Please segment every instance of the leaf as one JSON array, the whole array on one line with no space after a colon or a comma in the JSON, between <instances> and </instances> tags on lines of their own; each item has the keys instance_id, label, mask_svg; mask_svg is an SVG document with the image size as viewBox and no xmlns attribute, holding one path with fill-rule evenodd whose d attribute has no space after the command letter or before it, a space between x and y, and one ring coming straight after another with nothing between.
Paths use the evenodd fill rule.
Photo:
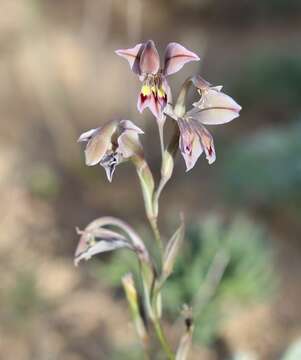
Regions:
<instances>
[{"instance_id":1,"label":"leaf","mask_svg":"<svg viewBox=\"0 0 301 360\"><path fill-rule=\"evenodd\" d=\"M181 219L181 224L169 241L166 247L165 252L163 258L163 263L162 276L164 282L168 277L169 277L173 270L176 259L182 244L183 243L185 228L183 219Z\"/></svg>"}]
</instances>

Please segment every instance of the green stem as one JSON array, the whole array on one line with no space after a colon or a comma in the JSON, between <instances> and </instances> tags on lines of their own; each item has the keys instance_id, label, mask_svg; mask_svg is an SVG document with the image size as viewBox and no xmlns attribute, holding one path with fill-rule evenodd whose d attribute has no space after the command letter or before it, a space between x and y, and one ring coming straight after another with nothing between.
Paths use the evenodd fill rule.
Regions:
<instances>
[{"instance_id":1,"label":"green stem","mask_svg":"<svg viewBox=\"0 0 301 360\"><path fill-rule=\"evenodd\" d=\"M164 124L165 120L161 122L158 122L157 120L159 133L160 142L161 156L163 160L164 149L165 151L164 140Z\"/></svg>"},{"instance_id":2,"label":"green stem","mask_svg":"<svg viewBox=\"0 0 301 360\"><path fill-rule=\"evenodd\" d=\"M156 333L156 334L161 345L163 349L167 356L168 360L175 360L175 356L169 345L167 341L161 325L159 320L155 318L153 322Z\"/></svg>"},{"instance_id":3,"label":"green stem","mask_svg":"<svg viewBox=\"0 0 301 360\"><path fill-rule=\"evenodd\" d=\"M154 237L157 243L159 249L161 262L162 262L162 258L164 249L163 244L158 226L157 222L157 218L153 216L152 217L148 217L149 222L154 235Z\"/></svg>"},{"instance_id":4,"label":"green stem","mask_svg":"<svg viewBox=\"0 0 301 360\"><path fill-rule=\"evenodd\" d=\"M173 124L174 124L173 134L171 138L170 142L167 147L162 156L161 174L161 178L158 186L154 193L153 198L153 203L154 215L158 217L159 205L159 199L162 192L165 186L172 176L174 164L174 159L176 155L178 149L179 135L179 129L177 124L174 120Z\"/></svg>"}]
</instances>

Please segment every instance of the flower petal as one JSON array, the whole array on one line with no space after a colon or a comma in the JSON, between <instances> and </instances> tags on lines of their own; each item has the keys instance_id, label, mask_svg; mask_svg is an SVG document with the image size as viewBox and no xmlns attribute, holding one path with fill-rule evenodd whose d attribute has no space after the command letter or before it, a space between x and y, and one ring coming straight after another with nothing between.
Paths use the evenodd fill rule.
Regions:
<instances>
[{"instance_id":1,"label":"flower petal","mask_svg":"<svg viewBox=\"0 0 301 360\"><path fill-rule=\"evenodd\" d=\"M117 153L110 152L106 154L105 154L103 158L101 159L100 164L105 170L109 182L113 181L112 180L112 178L116 168L116 166L122 161Z\"/></svg>"},{"instance_id":2,"label":"flower petal","mask_svg":"<svg viewBox=\"0 0 301 360\"><path fill-rule=\"evenodd\" d=\"M227 123L238 117L239 117L239 113L231 109L224 108L220 107L221 108L215 107L217 108L207 108L202 110L198 109L194 109L185 115L188 116L186 117L192 118L198 121L203 124L208 125L217 125Z\"/></svg>"},{"instance_id":3,"label":"flower petal","mask_svg":"<svg viewBox=\"0 0 301 360\"><path fill-rule=\"evenodd\" d=\"M88 141L99 131L100 127L96 128L95 128L87 131L81 134L77 141L78 142L86 142Z\"/></svg>"},{"instance_id":4,"label":"flower petal","mask_svg":"<svg viewBox=\"0 0 301 360\"><path fill-rule=\"evenodd\" d=\"M141 74L140 67L140 57L145 45L146 44L140 43L135 46L135 47L127 49L120 49L115 51L116 54L126 59L128 62L133 72L139 75Z\"/></svg>"},{"instance_id":5,"label":"flower petal","mask_svg":"<svg viewBox=\"0 0 301 360\"><path fill-rule=\"evenodd\" d=\"M143 130L141 129L132 122L133 121L127 120L121 120L120 122L120 126L122 130L123 131L127 131L127 130L136 132L138 134L144 134Z\"/></svg>"},{"instance_id":6,"label":"flower petal","mask_svg":"<svg viewBox=\"0 0 301 360\"><path fill-rule=\"evenodd\" d=\"M140 57L140 67L141 73L146 74L156 74L158 71L160 67L160 60L158 52L153 41L151 40L150 40L146 42Z\"/></svg>"},{"instance_id":7,"label":"flower petal","mask_svg":"<svg viewBox=\"0 0 301 360\"><path fill-rule=\"evenodd\" d=\"M157 96L154 96L156 95L152 93L152 94L150 97L150 101L148 106L152 113L156 118L157 119L161 119L163 115L162 110L163 112L163 110Z\"/></svg>"},{"instance_id":8,"label":"flower petal","mask_svg":"<svg viewBox=\"0 0 301 360\"><path fill-rule=\"evenodd\" d=\"M194 53L190 51L181 45L175 42L172 42L167 45L165 52L165 58L164 69L163 71L165 75L170 75L178 71L182 68L185 63L192 61L197 61L201 59Z\"/></svg>"},{"instance_id":9,"label":"flower petal","mask_svg":"<svg viewBox=\"0 0 301 360\"><path fill-rule=\"evenodd\" d=\"M119 136L118 141L118 151L123 158L129 158L136 154L137 155L142 153L143 151L142 146L139 140L139 136L137 132L135 131L130 130L126 130Z\"/></svg>"},{"instance_id":10,"label":"flower petal","mask_svg":"<svg viewBox=\"0 0 301 360\"><path fill-rule=\"evenodd\" d=\"M187 172L193 168L203 151L203 148L201 144L200 139L198 132L193 129L190 125L188 121L183 119L178 119L178 123L180 131L179 146L182 155L185 161L186 167Z\"/></svg>"},{"instance_id":11,"label":"flower petal","mask_svg":"<svg viewBox=\"0 0 301 360\"><path fill-rule=\"evenodd\" d=\"M149 107L151 99L151 95L147 96L144 96L141 92L138 97L137 106L138 111L141 113L143 112L145 108Z\"/></svg>"},{"instance_id":12,"label":"flower petal","mask_svg":"<svg viewBox=\"0 0 301 360\"><path fill-rule=\"evenodd\" d=\"M199 121L204 124L209 125L216 125L225 123L229 122L238 117L241 107L234 99L222 92L221 92L218 87L215 88L211 88L204 92L204 94L199 102L192 104L195 108L189 111L186 115L187 117L191 117Z\"/></svg>"},{"instance_id":13,"label":"flower petal","mask_svg":"<svg viewBox=\"0 0 301 360\"><path fill-rule=\"evenodd\" d=\"M80 137L89 139L85 151L85 157L86 165L91 166L95 165L100 162L103 157L110 146L111 142L111 138L116 129L117 125L116 121L110 121L100 128L96 130L91 134L91 131L86 132ZM90 137L87 137L87 135L91 135ZM85 139L80 141L86 141Z\"/></svg>"},{"instance_id":14,"label":"flower petal","mask_svg":"<svg viewBox=\"0 0 301 360\"><path fill-rule=\"evenodd\" d=\"M105 252L114 250L120 248L127 248L131 250L135 250L134 249L130 242L122 235L114 231L102 228L91 231L84 230L79 232L81 236L79 243L76 249L74 261L76 267L82 259L88 260L93 256L97 254Z\"/></svg>"},{"instance_id":15,"label":"flower petal","mask_svg":"<svg viewBox=\"0 0 301 360\"><path fill-rule=\"evenodd\" d=\"M202 126L198 126L198 131L200 138L201 144L204 150L206 155L206 159L207 159L209 164L211 164L216 160L216 156L214 144L212 135L210 133L206 128Z\"/></svg>"}]
</instances>

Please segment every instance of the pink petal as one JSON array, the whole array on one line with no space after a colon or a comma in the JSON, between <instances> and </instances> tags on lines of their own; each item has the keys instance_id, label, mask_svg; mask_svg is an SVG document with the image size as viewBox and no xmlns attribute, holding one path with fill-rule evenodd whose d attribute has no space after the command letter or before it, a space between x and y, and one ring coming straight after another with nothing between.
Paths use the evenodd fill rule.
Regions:
<instances>
[{"instance_id":1,"label":"pink petal","mask_svg":"<svg viewBox=\"0 0 301 360\"><path fill-rule=\"evenodd\" d=\"M210 88L211 84L206 80L199 75L195 75L197 76L193 76L191 80L195 87L201 90L206 90Z\"/></svg>"},{"instance_id":2,"label":"pink petal","mask_svg":"<svg viewBox=\"0 0 301 360\"><path fill-rule=\"evenodd\" d=\"M174 73L178 71L182 68L185 63L192 61L197 61L201 59L194 53L190 51L178 43L172 42L167 45L165 52L164 74L169 75Z\"/></svg>"},{"instance_id":3,"label":"pink petal","mask_svg":"<svg viewBox=\"0 0 301 360\"><path fill-rule=\"evenodd\" d=\"M199 132L201 143L206 155L206 159L207 159L209 164L211 164L216 160L216 156L214 144L212 135L210 133L206 128L202 126Z\"/></svg>"},{"instance_id":4,"label":"pink petal","mask_svg":"<svg viewBox=\"0 0 301 360\"><path fill-rule=\"evenodd\" d=\"M152 113L156 118L157 119L161 119L163 114L162 115L162 110L163 110L157 97L152 93L150 99L149 105L148 106Z\"/></svg>"},{"instance_id":5,"label":"pink petal","mask_svg":"<svg viewBox=\"0 0 301 360\"><path fill-rule=\"evenodd\" d=\"M203 151L199 138L196 136L190 146L191 147L186 146L185 148L185 142L184 144L182 138L180 138L180 146L182 155L185 161L186 167L186 172L190 171L195 165L198 159L203 152ZM181 150L184 149L184 151Z\"/></svg>"},{"instance_id":6,"label":"pink petal","mask_svg":"<svg viewBox=\"0 0 301 360\"><path fill-rule=\"evenodd\" d=\"M141 74L140 67L140 58L145 45L141 43L135 46L135 47L127 49L120 49L115 51L116 54L126 59L128 62L133 72L139 75Z\"/></svg>"},{"instance_id":7,"label":"pink petal","mask_svg":"<svg viewBox=\"0 0 301 360\"><path fill-rule=\"evenodd\" d=\"M147 96L144 96L141 92L138 97L137 106L138 111L141 113L143 112L145 108L149 107L151 99L151 95Z\"/></svg>"},{"instance_id":8,"label":"pink petal","mask_svg":"<svg viewBox=\"0 0 301 360\"><path fill-rule=\"evenodd\" d=\"M150 40L146 42L140 57L140 68L142 73L145 74L156 74L158 71L160 67L160 60L158 52L153 41L151 40Z\"/></svg>"},{"instance_id":9,"label":"pink petal","mask_svg":"<svg viewBox=\"0 0 301 360\"><path fill-rule=\"evenodd\" d=\"M203 150L198 133L191 128L188 122L180 119L178 121L180 131L179 146L182 155L185 161L186 167L187 172L193 168L201 154L202 154Z\"/></svg>"}]
</instances>

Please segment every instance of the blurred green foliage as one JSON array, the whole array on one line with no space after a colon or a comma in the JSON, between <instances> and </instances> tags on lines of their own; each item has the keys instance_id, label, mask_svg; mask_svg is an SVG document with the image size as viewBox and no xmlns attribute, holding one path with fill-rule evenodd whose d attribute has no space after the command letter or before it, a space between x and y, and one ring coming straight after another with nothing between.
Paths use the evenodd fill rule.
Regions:
<instances>
[{"instance_id":1,"label":"blurred green foliage","mask_svg":"<svg viewBox=\"0 0 301 360\"><path fill-rule=\"evenodd\" d=\"M296 53L292 54L270 53L260 53L252 57L244 66L239 77L235 79L234 88L235 93L239 95L240 100L242 104L247 104L248 108L253 107L257 107L269 106L278 109L285 110L286 113L292 113L292 110L299 109L301 94L301 54Z\"/></svg>"},{"instance_id":2,"label":"blurred green foliage","mask_svg":"<svg viewBox=\"0 0 301 360\"><path fill-rule=\"evenodd\" d=\"M221 319L231 314L227 305L231 303L231 308L236 305L240 306L263 300L266 295L272 291L276 282L272 275L272 255L267 244L265 230L260 226L251 222L244 216L237 216L227 226L217 215L211 215L198 224L189 226L187 231L185 245L177 262L172 276L167 280L163 292L163 306L170 321L175 320L179 315L182 305L186 303L195 305L194 310L197 315L195 335L198 340L208 343L212 342L218 335L218 331ZM137 276L137 267L133 269L133 256L128 251L115 252L108 263L96 267L97 275L120 290L120 279L125 272L136 270ZM217 271L221 271L221 280L214 284L210 282ZM217 268L220 264L215 261L219 258L227 259L222 270Z\"/></svg>"},{"instance_id":3,"label":"blurred green foliage","mask_svg":"<svg viewBox=\"0 0 301 360\"><path fill-rule=\"evenodd\" d=\"M27 181L27 186L31 193L36 196L44 199L49 200L58 196L61 188L61 180L58 174L55 169L46 164L41 163L37 163L29 169L26 181Z\"/></svg>"},{"instance_id":4,"label":"blurred green foliage","mask_svg":"<svg viewBox=\"0 0 301 360\"><path fill-rule=\"evenodd\" d=\"M294 15L296 11L300 11L301 9L301 2L298 0L257 0L256 5L254 4L258 9L259 10L267 14L286 16L289 15Z\"/></svg>"},{"instance_id":5,"label":"blurred green foliage","mask_svg":"<svg viewBox=\"0 0 301 360\"><path fill-rule=\"evenodd\" d=\"M230 202L247 205L262 205L270 207L281 204L287 204L292 207L300 208L301 202L301 195L300 191L301 181L301 143L300 139L301 129L301 120L282 128L271 128L257 132L251 136L240 141L232 146L229 150L224 153L224 157L220 164L225 164L222 168L220 187L225 193Z\"/></svg>"},{"instance_id":6,"label":"blurred green foliage","mask_svg":"<svg viewBox=\"0 0 301 360\"><path fill-rule=\"evenodd\" d=\"M10 288L6 290L5 296L6 312L9 318L13 316L15 323L23 325L25 320L31 319L33 314L44 310L46 304L43 298L39 292L37 286L35 273L30 270L25 270L25 271L17 273L15 277L15 284Z\"/></svg>"}]
</instances>

